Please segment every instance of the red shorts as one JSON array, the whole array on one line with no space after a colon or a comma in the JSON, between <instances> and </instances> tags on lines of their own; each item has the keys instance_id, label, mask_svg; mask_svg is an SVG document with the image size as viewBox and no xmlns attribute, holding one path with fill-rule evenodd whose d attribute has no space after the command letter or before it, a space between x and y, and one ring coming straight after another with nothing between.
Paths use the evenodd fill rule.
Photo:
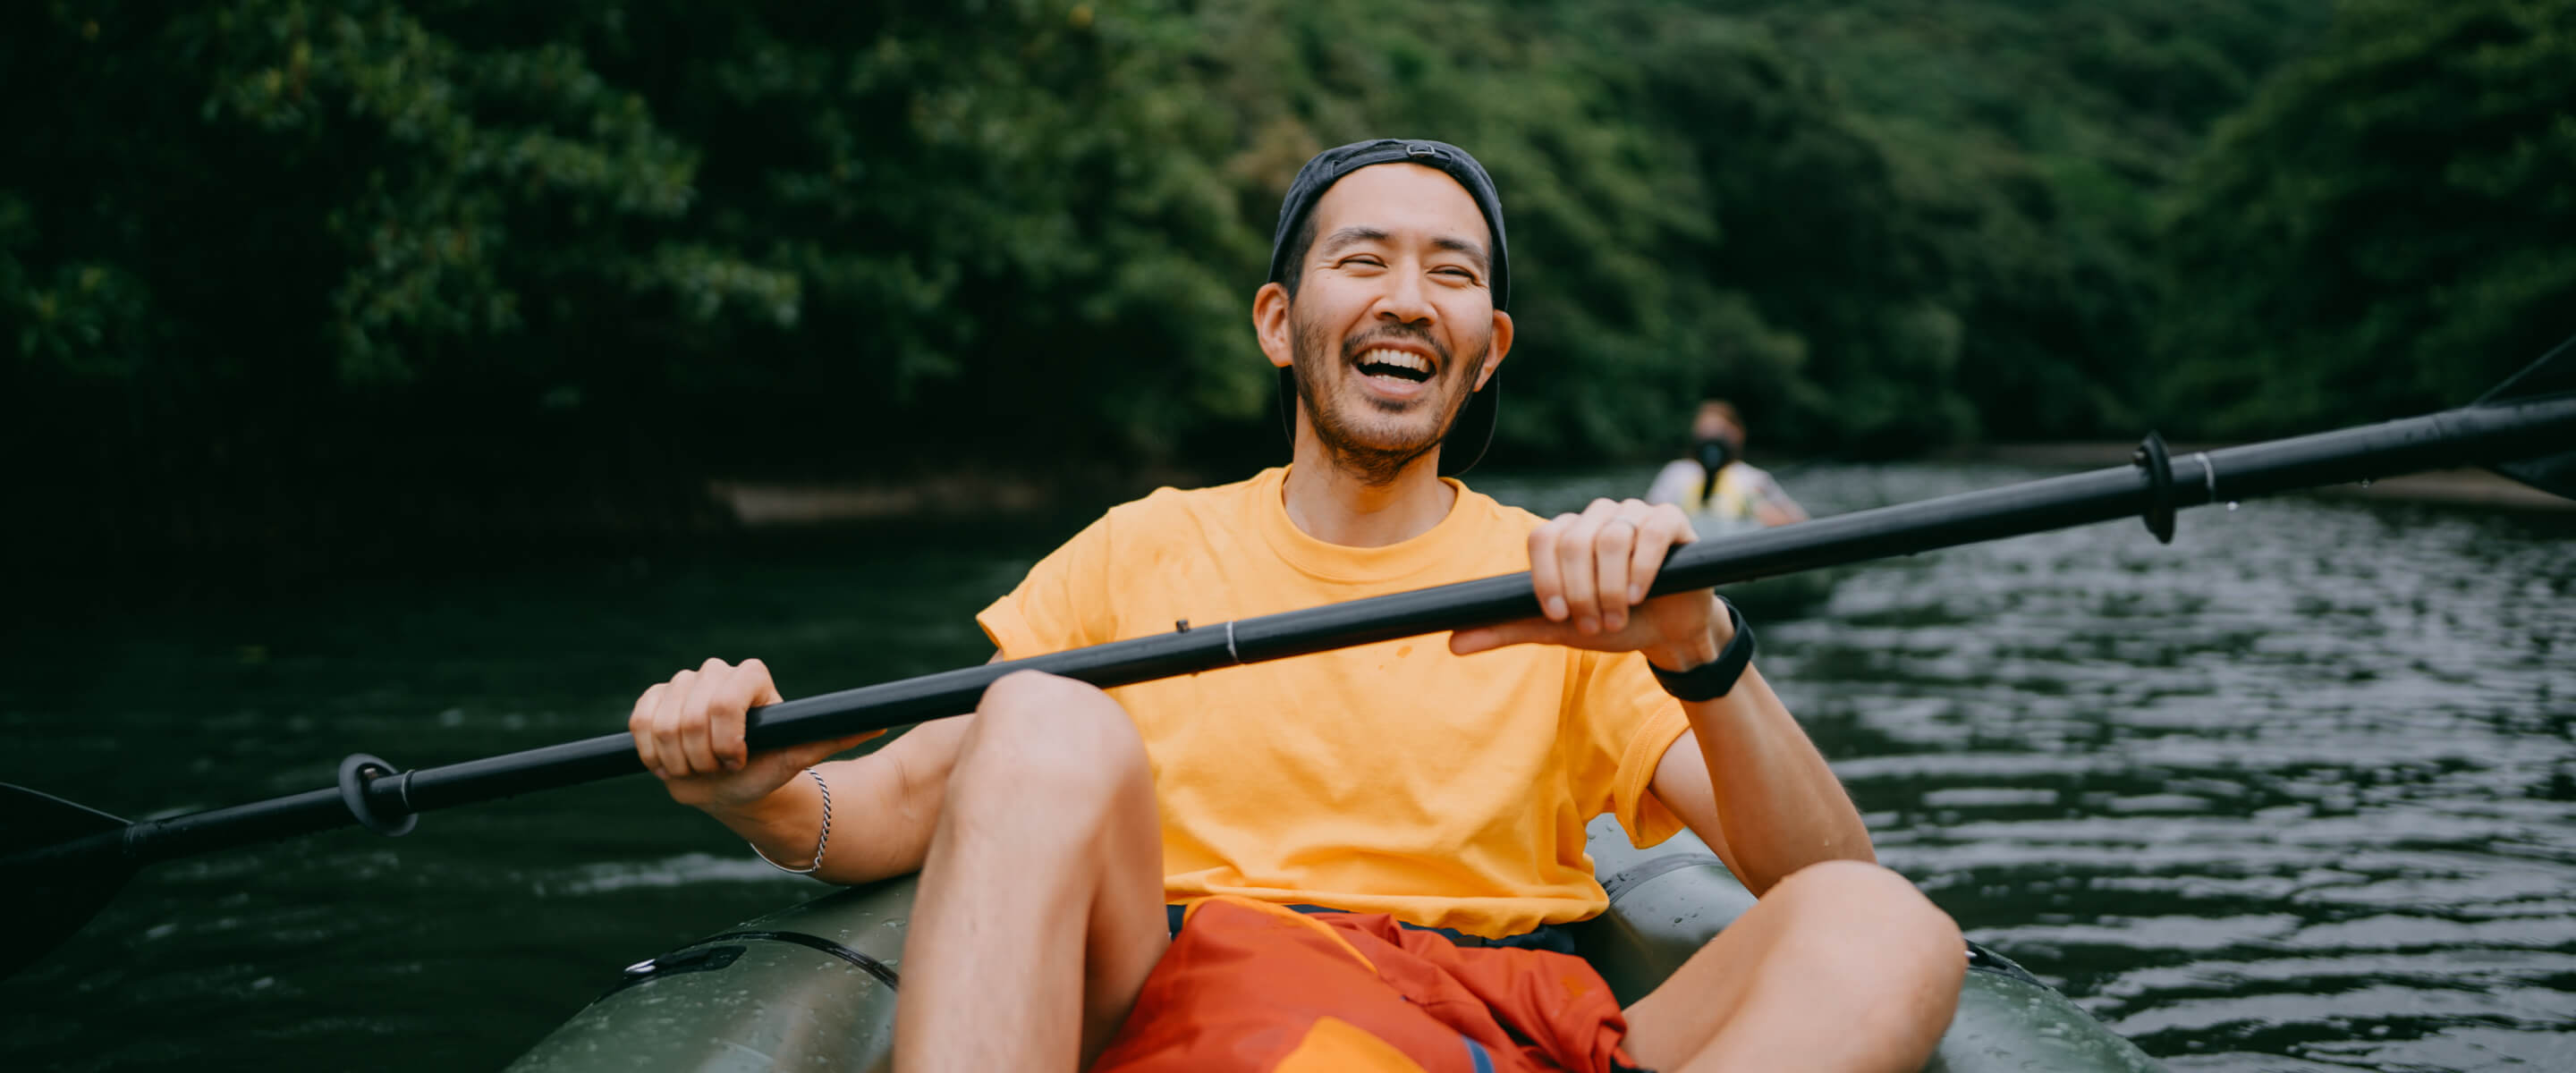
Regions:
<instances>
[{"instance_id":1,"label":"red shorts","mask_svg":"<svg viewBox=\"0 0 2576 1073\"><path fill-rule=\"evenodd\" d=\"M1124 1027L1093 1069L1121 1073L1200 1071L1474 1073L1612 1073L1634 1066L1620 1048L1625 1018L1605 981L1580 958L1543 951L1497 948L1460 948L1436 933L1403 928L1386 914L1304 914L1282 907L1222 895L1190 905L1186 924L1149 976Z\"/></svg>"}]
</instances>

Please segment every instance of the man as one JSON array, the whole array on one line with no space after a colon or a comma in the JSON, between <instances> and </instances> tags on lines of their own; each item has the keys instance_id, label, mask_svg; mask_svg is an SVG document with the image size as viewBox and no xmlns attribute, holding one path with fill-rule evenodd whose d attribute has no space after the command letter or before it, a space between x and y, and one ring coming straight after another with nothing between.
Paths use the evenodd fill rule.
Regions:
<instances>
[{"instance_id":1,"label":"man","mask_svg":"<svg viewBox=\"0 0 2576 1073\"><path fill-rule=\"evenodd\" d=\"M1646 498L1649 503L1678 505L1689 514L1721 527L1769 527L1807 520L1808 515L1768 473L1741 460L1746 436L1741 418L1730 402L1714 399L1703 401L1693 419L1693 456L1670 461L1655 477Z\"/></svg>"},{"instance_id":2,"label":"man","mask_svg":"<svg viewBox=\"0 0 2576 1073\"><path fill-rule=\"evenodd\" d=\"M1605 1056L1655 1069L1913 1070L1947 1026L1964 966L1957 929L1907 882L1874 865L1864 825L1822 759L1758 673L1742 666L1737 625L1708 591L1641 598L1669 548L1692 537L1678 509L1607 500L1545 523L1438 476L1446 442L1464 410L1490 423L1493 379L1512 344L1505 229L1489 177L1463 150L1437 142L1375 141L1329 150L1306 165L1283 207L1270 277L1251 308L1260 347L1295 383L1294 462L1233 486L1156 494L1108 512L978 617L1006 658L1476 577L1529 568L1545 618L1103 690L1030 672L1000 679L970 716L926 723L871 756L818 765L857 738L747 757L741 734L745 708L781 699L763 665L711 660L643 693L630 720L641 756L677 800L706 810L779 865L849 884L921 870L895 1035L904 1069L1073 1069L1112 1049L1108 1064L1152 1065L1159 1043L1188 1039L1207 1007L1135 1009L1141 993L1169 1005L1260 982L1191 950L1298 934L1301 920L1346 929L1383 918L1330 914L1247 931L1245 905L1314 905L1448 928L1471 945L1593 915L1607 904L1584 855L1584 821L1613 811L1643 845L1688 825L1763 899L1648 997L1603 1019ZM1506 973L1556 954L1466 949L1388 925L1386 935L1432 960L1476 954ZM1598 1001L1606 988L1561 972L1526 991ZM1514 1039L1528 1034L1530 1011L1497 1008ZM1176 940L1166 904L1196 906ZM1169 1068L1225 1064L1184 1055Z\"/></svg>"}]
</instances>

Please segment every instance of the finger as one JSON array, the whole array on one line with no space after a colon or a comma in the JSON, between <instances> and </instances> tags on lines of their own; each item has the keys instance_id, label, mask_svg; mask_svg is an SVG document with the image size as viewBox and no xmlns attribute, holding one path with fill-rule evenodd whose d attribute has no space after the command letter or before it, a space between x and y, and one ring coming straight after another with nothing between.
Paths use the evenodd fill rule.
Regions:
<instances>
[{"instance_id":1,"label":"finger","mask_svg":"<svg viewBox=\"0 0 2576 1073\"><path fill-rule=\"evenodd\" d=\"M743 762L731 755L748 752L742 747L747 727L747 710L760 699L765 685L754 675L745 673L745 667L729 665L711 658L701 672L707 684L702 694L706 700L704 722L683 727L694 757L702 756L708 771L738 770ZM697 751L702 740L704 753Z\"/></svg>"},{"instance_id":2,"label":"finger","mask_svg":"<svg viewBox=\"0 0 2576 1073\"><path fill-rule=\"evenodd\" d=\"M1513 645L1535 643L1563 643L1574 630L1570 625L1541 618L1531 618L1490 626L1457 631L1451 635L1450 648L1453 655L1466 655Z\"/></svg>"},{"instance_id":3,"label":"finger","mask_svg":"<svg viewBox=\"0 0 2576 1073\"><path fill-rule=\"evenodd\" d=\"M1551 620L1563 621L1569 617L1570 609L1566 601L1561 571L1558 566L1556 549L1566 531L1578 518L1577 514L1563 514L1532 531L1530 536L1531 568L1533 589L1543 616Z\"/></svg>"},{"instance_id":4,"label":"finger","mask_svg":"<svg viewBox=\"0 0 2576 1073\"><path fill-rule=\"evenodd\" d=\"M664 688L654 714L651 732L662 776L667 779L684 778L690 774L685 756L680 746L678 730L688 698L698 676L694 670L682 670Z\"/></svg>"},{"instance_id":5,"label":"finger","mask_svg":"<svg viewBox=\"0 0 2576 1073\"><path fill-rule=\"evenodd\" d=\"M740 719L740 711L729 711L731 666L711 657L701 665L687 705L683 708L678 729L679 745L692 773L706 774L722 770L713 755L710 725L728 718Z\"/></svg>"},{"instance_id":6,"label":"finger","mask_svg":"<svg viewBox=\"0 0 2576 1073\"><path fill-rule=\"evenodd\" d=\"M1601 631L1602 615L1594 563L1599 532L1616 505L1601 499L1569 526L1556 548L1556 557L1573 623L1580 634L1591 635Z\"/></svg>"},{"instance_id":7,"label":"finger","mask_svg":"<svg viewBox=\"0 0 2576 1073\"><path fill-rule=\"evenodd\" d=\"M1612 633L1625 627L1632 601L1629 574L1633 550L1640 540L1640 527L1623 512L1605 521L1596 545L1593 566L1602 608L1604 630Z\"/></svg>"},{"instance_id":8,"label":"finger","mask_svg":"<svg viewBox=\"0 0 2576 1073\"><path fill-rule=\"evenodd\" d=\"M739 770L749 762L746 733L748 707L779 703L782 699L764 663L755 658L745 660L735 668L735 689L745 708L743 717L717 721L710 728L710 748L717 761L727 770Z\"/></svg>"},{"instance_id":9,"label":"finger","mask_svg":"<svg viewBox=\"0 0 2576 1073\"><path fill-rule=\"evenodd\" d=\"M659 776L660 770L652 735L654 714L667 690L666 683L657 683L640 695L630 714L628 728L638 753L639 759L645 769Z\"/></svg>"},{"instance_id":10,"label":"finger","mask_svg":"<svg viewBox=\"0 0 2576 1073\"><path fill-rule=\"evenodd\" d=\"M783 702L783 698L776 687L771 673L762 660L751 658L744 660L737 669L748 676L746 680L756 687L751 691L750 703L758 706Z\"/></svg>"},{"instance_id":11,"label":"finger","mask_svg":"<svg viewBox=\"0 0 2576 1073\"><path fill-rule=\"evenodd\" d=\"M1688 520L1678 509L1667 506L1649 512L1641 527L1641 533L1631 554L1629 577L1631 604L1642 602L1674 547L1690 540Z\"/></svg>"}]
</instances>

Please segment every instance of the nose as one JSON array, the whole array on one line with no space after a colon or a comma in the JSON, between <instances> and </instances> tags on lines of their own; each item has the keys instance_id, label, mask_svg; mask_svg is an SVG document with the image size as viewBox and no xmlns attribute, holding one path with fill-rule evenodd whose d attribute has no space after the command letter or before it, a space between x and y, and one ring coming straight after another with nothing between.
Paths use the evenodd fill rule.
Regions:
<instances>
[{"instance_id":1,"label":"nose","mask_svg":"<svg viewBox=\"0 0 2576 1073\"><path fill-rule=\"evenodd\" d=\"M1436 317L1436 310L1428 298L1419 266L1408 264L1398 271L1387 273L1388 287L1378 303L1377 313L1380 318L1417 327L1428 327Z\"/></svg>"}]
</instances>

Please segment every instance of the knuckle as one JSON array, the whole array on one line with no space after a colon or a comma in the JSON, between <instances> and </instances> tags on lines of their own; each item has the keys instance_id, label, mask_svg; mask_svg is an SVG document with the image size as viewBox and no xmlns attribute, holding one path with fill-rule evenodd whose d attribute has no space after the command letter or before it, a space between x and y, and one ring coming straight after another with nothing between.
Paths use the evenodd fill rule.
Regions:
<instances>
[{"instance_id":1,"label":"knuckle","mask_svg":"<svg viewBox=\"0 0 2576 1073\"><path fill-rule=\"evenodd\" d=\"M703 706L697 710L713 720L731 717L738 718L747 710L749 703L744 691L738 688L712 689L704 699Z\"/></svg>"},{"instance_id":2,"label":"knuckle","mask_svg":"<svg viewBox=\"0 0 2576 1073\"><path fill-rule=\"evenodd\" d=\"M698 669L701 673L712 674L729 669L730 665L720 658L709 657L701 663Z\"/></svg>"}]
</instances>

